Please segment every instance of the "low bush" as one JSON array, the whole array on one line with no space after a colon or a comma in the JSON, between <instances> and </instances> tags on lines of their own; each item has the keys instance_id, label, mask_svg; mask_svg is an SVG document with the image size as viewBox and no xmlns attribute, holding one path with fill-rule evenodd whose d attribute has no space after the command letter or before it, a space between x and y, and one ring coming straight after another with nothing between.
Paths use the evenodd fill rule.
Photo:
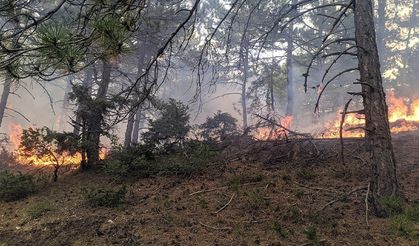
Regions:
<instances>
[{"instance_id":1,"label":"low bush","mask_svg":"<svg viewBox=\"0 0 419 246\"><path fill-rule=\"evenodd\" d=\"M124 150L118 150L112 151L108 158L105 162L103 167L105 172L113 177L113 178L118 179L129 177L171 176L188 176L198 172L209 163L219 153L218 149L208 143L196 141L189 141L180 146L176 146L169 152L163 152L151 154L146 145L142 145Z\"/></svg>"},{"instance_id":2,"label":"low bush","mask_svg":"<svg viewBox=\"0 0 419 246\"><path fill-rule=\"evenodd\" d=\"M124 203L126 194L126 190L125 187L119 188L111 188L101 187L99 188L95 187L92 187L88 188L83 188L82 190L82 194L84 198L90 206L95 207L117 207L123 203Z\"/></svg>"},{"instance_id":3,"label":"low bush","mask_svg":"<svg viewBox=\"0 0 419 246\"><path fill-rule=\"evenodd\" d=\"M32 176L20 173L15 174L7 171L2 171L4 172L0 172L0 200L7 201L13 201L25 198L35 192L35 185Z\"/></svg>"},{"instance_id":4,"label":"low bush","mask_svg":"<svg viewBox=\"0 0 419 246\"><path fill-rule=\"evenodd\" d=\"M304 233L306 236L307 240L308 240L314 245L319 245L320 240L319 239L317 232L317 228L314 226L310 226L305 229Z\"/></svg>"}]
</instances>

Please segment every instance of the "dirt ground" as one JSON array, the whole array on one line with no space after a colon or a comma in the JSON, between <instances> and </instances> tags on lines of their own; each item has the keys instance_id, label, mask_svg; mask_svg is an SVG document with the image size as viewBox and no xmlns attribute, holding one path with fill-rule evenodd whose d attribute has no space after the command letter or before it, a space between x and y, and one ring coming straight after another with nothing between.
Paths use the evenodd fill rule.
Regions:
<instances>
[{"instance_id":1,"label":"dirt ground","mask_svg":"<svg viewBox=\"0 0 419 246\"><path fill-rule=\"evenodd\" d=\"M419 245L419 241L396 235L390 228L390 219L380 219L369 214L369 226L367 226L365 212L365 199L369 168L366 164L366 154L361 140L347 140L345 144L346 166L342 166L339 155L339 143L334 140L316 140L289 144L277 143L261 143L224 153L227 157L220 163L214 164L204 174L185 178L177 177L156 177L125 183L128 189L127 202L119 208L90 208L80 196L80 188L93 184L105 186L120 186L109 178L93 171L68 175L59 179L58 183L51 183L36 194L24 200L13 202L0 202L0 245L273 245L312 245L308 239L307 230L315 228L321 245ZM394 143L402 191L408 201L419 201L419 141L416 135L396 136ZM36 219L29 219L26 211L33 203L49 199L55 209Z\"/></svg>"}]
</instances>

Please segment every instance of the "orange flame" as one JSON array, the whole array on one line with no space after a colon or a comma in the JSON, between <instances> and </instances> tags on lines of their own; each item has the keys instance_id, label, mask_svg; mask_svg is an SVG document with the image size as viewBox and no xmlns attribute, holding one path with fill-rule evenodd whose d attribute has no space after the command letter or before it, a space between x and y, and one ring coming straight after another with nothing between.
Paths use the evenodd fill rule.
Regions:
<instances>
[{"instance_id":1,"label":"orange flame","mask_svg":"<svg viewBox=\"0 0 419 246\"><path fill-rule=\"evenodd\" d=\"M394 134L418 130L417 125L419 125L419 99L415 99L409 104L410 100L406 98L396 97L393 90L389 90L387 93L388 115L391 131ZM364 137L364 129L358 128L364 126L365 122L362 115L347 114L343 127L343 137ZM335 138L339 137L339 133L341 118L341 113L339 112L336 120L332 123L325 124L328 130L320 136L326 138Z\"/></svg>"},{"instance_id":2,"label":"orange flame","mask_svg":"<svg viewBox=\"0 0 419 246\"><path fill-rule=\"evenodd\" d=\"M80 153L71 154L68 152L64 152L60 154L56 154L55 157L52 155L47 155L42 157L32 154L24 149L20 144L23 131L20 125L15 124L9 126L9 137L14 149L13 153L17 162L18 163L24 165L32 165L39 166L52 165L56 165L58 160L58 165L63 165L76 166L80 165L82 158ZM103 160L106 156L106 152L103 148L100 152L100 159Z\"/></svg>"},{"instance_id":3,"label":"orange flame","mask_svg":"<svg viewBox=\"0 0 419 246\"><path fill-rule=\"evenodd\" d=\"M404 98L395 96L394 91L391 90L387 92L388 115L390 124L391 132L394 134L418 130L419 122L419 98L411 100ZM365 124L364 116L360 114L346 114L342 135L346 138L355 137L363 137L365 134L363 128ZM315 134L315 136L322 138L338 138L340 137L341 111L340 109L336 114L336 119L324 124L326 131L320 134ZM255 137L259 140L277 139L282 137L284 133L282 129L273 130L268 128L262 128L257 130ZM289 129L292 121L292 117L286 117L281 120L281 125Z\"/></svg>"},{"instance_id":4,"label":"orange flame","mask_svg":"<svg viewBox=\"0 0 419 246\"><path fill-rule=\"evenodd\" d=\"M286 137L284 130L285 129L279 128L275 129L267 128L258 128L256 134L255 133L255 138L259 140L264 140L277 139L282 137ZM293 119L293 117L289 115L290 116L283 117L280 121L280 125L284 127L285 128L290 129Z\"/></svg>"}]
</instances>

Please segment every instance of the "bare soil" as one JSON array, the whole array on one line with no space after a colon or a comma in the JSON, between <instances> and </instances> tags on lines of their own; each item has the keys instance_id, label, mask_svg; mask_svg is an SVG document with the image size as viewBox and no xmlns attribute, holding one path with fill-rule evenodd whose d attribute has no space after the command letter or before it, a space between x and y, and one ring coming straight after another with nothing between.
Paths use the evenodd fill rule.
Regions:
<instances>
[{"instance_id":1,"label":"bare soil","mask_svg":"<svg viewBox=\"0 0 419 246\"><path fill-rule=\"evenodd\" d=\"M362 140L345 140L346 166L342 166L338 140L294 141L290 143L255 143L226 151L222 162L217 162L202 174L189 177L157 177L125 182L128 191L127 202L119 208L90 208L80 194L81 187L93 185L110 186L122 185L96 171L77 173L61 177L57 183L50 183L35 195L17 202L0 202L0 245L311 245L305 233L308 227L316 228L321 245L419 245L418 241L397 235L390 228L390 219L379 219L369 212L369 226L367 226L365 212L365 198L369 172ZM394 143L400 180L405 198L409 201L419 201L419 143L417 135L395 136ZM29 219L26 211L31 205L44 200L49 200L55 209L36 219ZM339 200L328 205L333 200Z\"/></svg>"}]
</instances>

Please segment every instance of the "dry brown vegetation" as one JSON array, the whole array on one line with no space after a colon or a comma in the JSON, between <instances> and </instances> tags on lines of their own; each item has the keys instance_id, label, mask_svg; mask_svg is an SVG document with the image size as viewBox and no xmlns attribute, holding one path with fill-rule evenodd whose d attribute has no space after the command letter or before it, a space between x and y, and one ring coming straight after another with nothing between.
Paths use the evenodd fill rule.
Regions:
<instances>
[{"instance_id":1,"label":"dry brown vegetation","mask_svg":"<svg viewBox=\"0 0 419 246\"><path fill-rule=\"evenodd\" d=\"M24 200L0 203L0 245L212 245L419 245L416 237L402 235L392 228L392 219L379 219L370 213L367 226L365 212L365 199L369 168L365 164L366 157L361 140L345 140L347 166L341 167L338 140L315 140L289 143L260 142L225 151L223 161L214 164L202 174L189 177L156 177L127 182L117 182L97 170L65 176L56 183L46 186L36 194ZM418 138L414 135L396 137L394 141L402 190L407 201L411 203L419 201L419 187ZM114 208L92 207L84 200L81 189L92 185L104 187L121 187L125 184L127 193L125 202Z\"/></svg>"}]
</instances>

